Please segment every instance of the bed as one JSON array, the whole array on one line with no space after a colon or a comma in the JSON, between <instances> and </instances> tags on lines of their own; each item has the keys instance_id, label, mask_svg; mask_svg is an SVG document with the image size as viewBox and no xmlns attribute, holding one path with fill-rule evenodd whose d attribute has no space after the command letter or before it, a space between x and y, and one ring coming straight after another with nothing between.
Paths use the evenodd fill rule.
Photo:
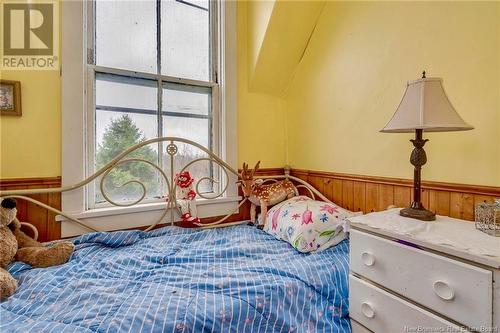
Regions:
<instances>
[{"instance_id":1,"label":"bed","mask_svg":"<svg viewBox=\"0 0 500 333\"><path fill-rule=\"evenodd\" d=\"M348 239L330 249L314 254L300 254L287 243L282 242L252 226L242 225L223 228L196 230L170 226L148 232L136 231L125 231L109 233L91 233L75 239L76 249L70 262L61 266L45 269L33 269L29 266L18 262L11 266L10 270L20 283L18 291L0 306L0 332L15 332L350 332L348 313Z\"/></svg>"},{"instance_id":2,"label":"bed","mask_svg":"<svg viewBox=\"0 0 500 333\"><path fill-rule=\"evenodd\" d=\"M19 284L17 292L0 304L0 331L5 332L351 332L348 311L348 239L322 252L307 254L299 253L288 243L278 240L273 236L244 222L225 222L232 212L216 221L193 228L181 228L173 225L157 228L170 211L172 222L177 208L175 193L174 170L170 169L170 176L158 166L150 165L161 172L169 189L163 214L145 230L107 232L100 230L74 238L75 251L67 264L49 268L35 269L18 261L8 268ZM209 161L221 167L227 185L231 181L229 175L238 176L237 171L204 147L183 138L166 137L152 139L136 145L125 151L95 173L79 183L60 188L0 192L0 197L9 197L29 201L58 214L68 221L95 231L93 227L73 216L27 196L36 193L65 192L81 188L100 178L101 184L112 169L127 161L142 162L128 155L148 144L165 143L173 166L178 143L190 145L201 150L207 156L188 163L180 172L199 161ZM303 180L284 174L265 181L288 178L314 196L329 201ZM212 198L224 196L227 186ZM132 204L140 204L145 193ZM204 196L198 192L198 182L195 187L197 194ZM244 197L238 208L248 199Z\"/></svg>"}]
</instances>

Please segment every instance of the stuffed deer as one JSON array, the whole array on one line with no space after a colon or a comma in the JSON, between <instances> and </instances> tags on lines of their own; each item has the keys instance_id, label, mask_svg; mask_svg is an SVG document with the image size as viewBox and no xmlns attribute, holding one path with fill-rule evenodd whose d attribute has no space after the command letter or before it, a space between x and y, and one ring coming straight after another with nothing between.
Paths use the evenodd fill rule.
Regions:
<instances>
[{"instance_id":1,"label":"stuffed deer","mask_svg":"<svg viewBox=\"0 0 500 333\"><path fill-rule=\"evenodd\" d=\"M298 195L298 191L291 181L287 179L270 184L263 184L254 179L255 172L259 169L260 161L258 161L253 170L249 170L246 163L243 164L243 168L241 174L241 179L239 182L242 186L242 190L245 197L248 198L251 203L250 217L252 222L255 223L256 219L256 207L261 206L261 218L259 228L263 228L265 225L268 206L274 205L284 200L292 197Z\"/></svg>"}]
</instances>

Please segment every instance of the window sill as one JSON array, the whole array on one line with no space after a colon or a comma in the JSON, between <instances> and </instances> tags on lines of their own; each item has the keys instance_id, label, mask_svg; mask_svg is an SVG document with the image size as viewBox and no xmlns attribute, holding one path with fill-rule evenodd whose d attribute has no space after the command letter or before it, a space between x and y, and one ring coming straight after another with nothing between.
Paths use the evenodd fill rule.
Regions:
<instances>
[{"instance_id":1,"label":"window sill","mask_svg":"<svg viewBox=\"0 0 500 333\"><path fill-rule=\"evenodd\" d=\"M150 225L159 219L163 213L165 208L165 203L161 202L155 202L153 203L141 204L129 207L110 207L94 209L79 213L68 213L72 216L100 231L107 231L128 229L136 227L141 227ZM226 215L232 213L236 210L241 197L229 197L213 199L202 199L196 200L198 214L201 218ZM61 237L70 237L90 232L90 230L68 220L62 216L58 215L55 220L61 222ZM168 212L161 223L168 223L172 222L172 216ZM180 217L177 211L174 210L173 221L179 221Z\"/></svg>"}]
</instances>

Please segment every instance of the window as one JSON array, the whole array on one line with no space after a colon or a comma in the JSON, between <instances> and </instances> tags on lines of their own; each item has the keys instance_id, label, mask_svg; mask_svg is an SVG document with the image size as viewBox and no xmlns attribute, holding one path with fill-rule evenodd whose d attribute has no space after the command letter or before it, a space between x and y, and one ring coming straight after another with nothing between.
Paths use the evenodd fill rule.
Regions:
<instances>
[{"instance_id":1,"label":"window","mask_svg":"<svg viewBox=\"0 0 500 333\"><path fill-rule=\"evenodd\" d=\"M103 166L127 148L142 141L159 136L178 136L192 140L212 150L217 148L214 144L214 133L218 132L218 124L214 124L214 115L219 112L218 99L218 58L217 45L218 9L217 2L205 0L191 1L172 0L164 1L98 1L93 2L88 20L90 45L88 49L89 99L92 103L87 110L89 123L88 139L88 168L89 174ZM111 199L117 202L136 200L143 189L137 185L119 186L129 180L137 179L143 182L148 190L146 199L153 200L165 196L166 187L160 176L152 167L140 162L132 162L119 165L105 178L104 187ZM155 145L149 145L138 151L134 156L162 166L166 170L170 167L163 147L161 143ZM89 190L88 206L91 208L106 204L98 182ZM187 161L201 156L201 152L187 146L180 148L177 169L183 167ZM197 178L213 174L213 165L203 161L190 170ZM203 190L207 192L213 192L212 184L207 182Z\"/></svg>"},{"instance_id":2,"label":"window","mask_svg":"<svg viewBox=\"0 0 500 333\"><path fill-rule=\"evenodd\" d=\"M92 174L97 166L113 154L114 145L104 143L117 137L124 138L120 130L127 127L130 141L165 135L188 137L208 147L231 166L237 169L236 96L236 2L230 1L185 0L157 1L100 1L62 1L62 8L62 179L63 185L73 185ZM158 187L150 192L149 202L131 207L102 206L95 185L62 193L62 209L99 230L115 230L149 225L161 216L165 207L164 201L157 198L162 196L162 186L152 180ZM234 212L238 205L236 178L230 174L225 198L198 201L198 213L200 217L219 216ZM161 152L165 147L150 145L150 149L140 152L144 159L157 161L167 170L168 164ZM61 227L61 237L70 237L89 231L85 228L63 220ZM155 180L156 174L138 170L132 166L116 177L134 175ZM134 195L135 188L130 188L126 193L113 193L114 200L127 200ZM205 23L200 19L196 25L187 25L189 15L205 17ZM178 216L166 215L161 223L178 220ZM118 32L106 35L105 31L119 25ZM188 152L180 145L181 155L188 156ZM181 58L174 50L184 50ZM179 11L168 11L168 8L179 8ZM193 48L191 53L184 51L189 47ZM210 166L206 165L204 171L210 171ZM100 144L108 149L99 149ZM201 33L202 25L206 32ZM202 40L206 41L202 49Z\"/></svg>"}]
</instances>

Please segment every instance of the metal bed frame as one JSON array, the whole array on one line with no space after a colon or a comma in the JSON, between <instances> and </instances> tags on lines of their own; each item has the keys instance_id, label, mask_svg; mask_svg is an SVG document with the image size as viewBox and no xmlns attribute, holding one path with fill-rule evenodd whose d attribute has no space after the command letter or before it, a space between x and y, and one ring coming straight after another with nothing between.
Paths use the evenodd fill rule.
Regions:
<instances>
[{"instance_id":1,"label":"metal bed frame","mask_svg":"<svg viewBox=\"0 0 500 333\"><path fill-rule=\"evenodd\" d=\"M102 231L88 225L83 221L68 213L50 206L28 196L33 194L60 193L77 190L95 181L99 183L100 190L106 202L114 206L128 207L141 204L147 196L146 186L138 179L130 180L116 187L120 188L132 184L138 184L142 190L141 196L137 199L130 202L117 202L111 199L104 184L106 178L114 168L125 163L145 163L158 172L165 182L167 189L165 200L165 206L160 217L144 230L151 230L161 223L170 211L171 216L170 225L174 224L175 211L181 212L177 204L175 175L184 171L194 164L205 161L217 164L220 168L221 177L225 178L219 191L209 195L200 191L200 184L205 181L220 185L220 180L216 180L213 176L205 176L197 179L194 188L197 196L208 200L223 197L227 192L230 179L229 174L239 177L239 173L215 154L203 146L193 141L177 137L158 137L137 144L124 151L94 173L78 183L57 188L28 189L24 190L0 191L0 199L11 198L28 201L63 217L68 220L92 231ZM145 146L166 142L165 152L169 156L167 161L170 167L168 173L159 165L144 159L127 156ZM281 179L288 179L294 181L297 188L304 188L313 199L317 197L326 202L331 202L311 185L299 178L290 175L290 167L285 167L285 175L263 176L254 177L264 182L275 182ZM179 142L200 149L206 156L191 160L178 171L174 170L175 160L179 151L178 146ZM224 223L229 217L237 212L249 198L243 197L235 210L211 223L194 223L198 228L205 228L222 227L240 224L245 221ZM37 230L33 226L23 222L23 224L33 229L37 236Z\"/></svg>"}]
</instances>

